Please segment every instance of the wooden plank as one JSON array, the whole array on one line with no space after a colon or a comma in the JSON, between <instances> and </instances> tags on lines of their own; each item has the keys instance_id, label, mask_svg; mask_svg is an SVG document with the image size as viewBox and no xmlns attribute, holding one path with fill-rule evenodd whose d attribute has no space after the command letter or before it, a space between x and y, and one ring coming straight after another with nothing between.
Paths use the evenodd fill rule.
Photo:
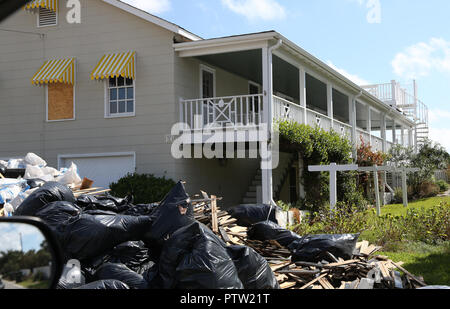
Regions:
<instances>
[{"instance_id":1,"label":"wooden plank","mask_svg":"<svg viewBox=\"0 0 450 309\"><path fill-rule=\"evenodd\" d=\"M317 282L321 279L326 277L328 274L329 273L325 273L313 280L308 283L300 288L301 289L305 289Z\"/></svg>"},{"instance_id":2,"label":"wooden plank","mask_svg":"<svg viewBox=\"0 0 450 309\"><path fill-rule=\"evenodd\" d=\"M287 261L289 262L285 262L281 264L273 266L270 266L273 272L276 272L280 270L293 264L291 261Z\"/></svg>"},{"instance_id":3,"label":"wooden plank","mask_svg":"<svg viewBox=\"0 0 450 309\"><path fill-rule=\"evenodd\" d=\"M364 241L361 243L360 252L362 254L367 254L365 253L368 248L369 244L369 242L368 241Z\"/></svg>"},{"instance_id":4,"label":"wooden plank","mask_svg":"<svg viewBox=\"0 0 450 309\"><path fill-rule=\"evenodd\" d=\"M0 177L1 179L5 179L5 178L0 172Z\"/></svg>"},{"instance_id":5,"label":"wooden plank","mask_svg":"<svg viewBox=\"0 0 450 309\"><path fill-rule=\"evenodd\" d=\"M321 278L319 281L319 282L325 290L326 289L334 289L334 288L329 282L326 278Z\"/></svg>"},{"instance_id":6,"label":"wooden plank","mask_svg":"<svg viewBox=\"0 0 450 309\"><path fill-rule=\"evenodd\" d=\"M289 289L297 285L297 282L286 282L280 285L280 289Z\"/></svg>"},{"instance_id":7,"label":"wooden plank","mask_svg":"<svg viewBox=\"0 0 450 309\"><path fill-rule=\"evenodd\" d=\"M324 268L331 268L336 267L343 266L356 263L360 261L361 260L350 260L346 261L337 263L333 263L325 265L324 264Z\"/></svg>"},{"instance_id":8,"label":"wooden plank","mask_svg":"<svg viewBox=\"0 0 450 309\"><path fill-rule=\"evenodd\" d=\"M426 286L426 283L421 280L420 279L413 275L405 269L396 263L391 261L390 261L392 264L405 274L418 283L419 285Z\"/></svg>"},{"instance_id":9,"label":"wooden plank","mask_svg":"<svg viewBox=\"0 0 450 309\"><path fill-rule=\"evenodd\" d=\"M229 243L230 242L232 241L230 239L224 228L220 227L219 226L219 231L224 241Z\"/></svg>"},{"instance_id":10,"label":"wooden plank","mask_svg":"<svg viewBox=\"0 0 450 309\"><path fill-rule=\"evenodd\" d=\"M211 202L212 228L213 232L218 233L219 233L218 219L217 214L217 203L216 196L211 196Z\"/></svg>"},{"instance_id":11,"label":"wooden plank","mask_svg":"<svg viewBox=\"0 0 450 309\"><path fill-rule=\"evenodd\" d=\"M322 271L320 270L311 270L297 269L294 269L290 270L279 270L278 273L283 274L292 274L302 276L311 276L319 274Z\"/></svg>"}]
</instances>

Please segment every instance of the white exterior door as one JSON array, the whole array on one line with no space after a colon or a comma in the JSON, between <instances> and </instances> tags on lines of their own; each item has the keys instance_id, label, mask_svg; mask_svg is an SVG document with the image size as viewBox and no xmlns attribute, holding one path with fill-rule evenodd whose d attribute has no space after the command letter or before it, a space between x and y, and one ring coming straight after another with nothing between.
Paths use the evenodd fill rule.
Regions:
<instances>
[{"instance_id":1,"label":"white exterior door","mask_svg":"<svg viewBox=\"0 0 450 309\"><path fill-rule=\"evenodd\" d=\"M118 153L116 154L98 154L76 155L63 155L59 156L59 167L70 167L72 162L77 165L79 174L82 179L86 177L94 181L93 187L109 188L109 185L130 173L134 173L136 168L135 157L135 153Z\"/></svg>"}]
</instances>

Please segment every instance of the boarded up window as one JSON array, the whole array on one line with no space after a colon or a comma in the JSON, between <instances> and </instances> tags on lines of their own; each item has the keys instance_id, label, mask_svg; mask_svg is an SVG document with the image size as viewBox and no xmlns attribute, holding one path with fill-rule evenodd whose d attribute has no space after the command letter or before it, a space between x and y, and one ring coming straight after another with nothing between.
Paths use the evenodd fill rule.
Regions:
<instances>
[{"instance_id":1,"label":"boarded up window","mask_svg":"<svg viewBox=\"0 0 450 309\"><path fill-rule=\"evenodd\" d=\"M61 83L55 83L51 84L48 84L48 121L61 120L67 120L74 119L74 89L73 85Z\"/></svg>"}]
</instances>

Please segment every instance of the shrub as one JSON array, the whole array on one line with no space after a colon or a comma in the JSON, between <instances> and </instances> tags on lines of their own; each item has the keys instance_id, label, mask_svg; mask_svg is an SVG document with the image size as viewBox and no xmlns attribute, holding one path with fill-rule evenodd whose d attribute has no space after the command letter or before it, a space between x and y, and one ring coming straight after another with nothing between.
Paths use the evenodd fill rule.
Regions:
<instances>
[{"instance_id":1,"label":"shrub","mask_svg":"<svg viewBox=\"0 0 450 309\"><path fill-rule=\"evenodd\" d=\"M442 180L438 180L436 183L437 187L438 185L440 189L440 192L444 192L448 191L450 186L449 185L446 181Z\"/></svg>"},{"instance_id":2,"label":"shrub","mask_svg":"<svg viewBox=\"0 0 450 309\"><path fill-rule=\"evenodd\" d=\"M403 190L400 188L396 188L394 192L394 203L399 204L403 202Z\"/></svg>"},{"instance_id":3,"label":"shrub","mask_svg":"<svg viewBox=\"0 0 450 309\"><path fill-rule=\"evenodd\" d=\"M418 192L416 191L417 196L419 199L422 198L434 197L438 195L440 193L440 189L439 186L434 183L430 181L426 181L418 185Z\"/></svg>"},{"instance_id":4,"label":"shrub","mask_svg":"<svg viewBox=\"0 0 450 309\"><path fill-rule=\"evenodd\" d=\"M127 195L132 195L134 199L134 204L143 204L157 202L161 201L176 184L173 180L167 179L164 177L160 178L147 174L138 174L129 174L117 182L110 185L111 193L113 196L123 197Z\"/></svg>"},{"instance_id":5,"label":"shrub","mask_svg":"<svg viewBox=\"0 0 450 309\"><path fill-rule=\"evenodd\" d=\"M326 211L322 211L313 214L309 222L305 220L300 224L294 227L294 231L300 235L315 234L345 234L349 233L354 234L361 233L369 228L369 219L371 216L371 212L365 211L358 211L358 209L353 206L348 206L340 202L333 211L328 210Z\"/></svg>"},{"instance_id":6,"label":"shrub","mask_svg":"<svg viewBox=\"0 0 450 309\"><path fill-rule=\"evenodd\" d=\"M328 132L318 127L313 127L293 121L281 121L277 124L280 136L280 146L282 150L297 153L304 163L305 167L312 165L327 165L331 163L344 164L352 163L352 146L348 139L335 131ZM306 197L298 203L303 209L315 212L325 208L329 202L329 173L310 173L306 167L303 173ZM355 203L355 196L354 192L357 190L355 173L349 172L338 174L338 201L347 202L347 198L353 199L349 203Z\"/></svg>"}]
</instances>

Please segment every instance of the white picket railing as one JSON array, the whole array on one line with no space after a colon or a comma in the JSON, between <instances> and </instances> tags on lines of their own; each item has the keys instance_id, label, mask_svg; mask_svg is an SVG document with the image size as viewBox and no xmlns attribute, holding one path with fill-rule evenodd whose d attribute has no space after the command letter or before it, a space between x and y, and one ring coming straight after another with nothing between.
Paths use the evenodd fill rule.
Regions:
<instances>
[{"instance_id":1,"label":"white picket railing","mask_svg":"<svg viewBox=\"0 0 450 309\"><path fill-rule=\"evenodd\" d=\"M263 102L263 94L249 95L212 98L186 100L180 100L180 120L185 126L185 130L193 131L226 129L243 130L258 127L264 122L263 113L264 109ZM352 134L352 125L342 122L279 97L273 96L273 116L275 120L290 120L309 125L313 127L317 126L327 131L333 130L350 139ZM372 135L365 131L358 128L356 128L358 145L360 145L360 136L368 144L370 143L375 150L383 151L383 139ZM391 147L392 143L387 143L388 147L387 151Z\"/></svg>"},{"instance_id":2,"label":"white picket railing","mask_svg":"<svg viewBox=\"0 0 450 309\"><path fill-rule=\"evenodd\" d=\"M249 95L211 98L188 100L180 100L180 121L185 124L187 130L222 129L226 128L228 129L232 128L237 129L242 128L259 126L263 121L263 94Z\"/></svg>"},{"instance_id":3,"label":"white picket railing","mask_svg":"<svg viewBox=\"0 0 450 309\"><path fill-rule=\"evenodd\" d=\"M345 136L351 136L351 132L352 128L351 125L335 120L327 116L315 111L309 109L305 107L276 96L275 95L273 99L274 109L274 118L280 120L292 120L297 122L301 124L306 124L314 127L318 126L324 130L329 131L333 130Z\"/></svg>"}]
</instances>

